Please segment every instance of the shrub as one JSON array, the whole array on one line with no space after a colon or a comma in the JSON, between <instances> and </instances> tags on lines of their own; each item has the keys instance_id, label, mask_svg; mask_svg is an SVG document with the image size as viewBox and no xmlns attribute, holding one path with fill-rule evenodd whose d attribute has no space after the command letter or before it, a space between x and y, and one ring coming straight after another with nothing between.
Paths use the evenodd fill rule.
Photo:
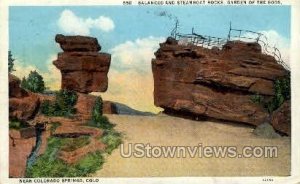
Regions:
<instances>
[{"instance_id":1,"label":"shrub","mask_svg":"<svg viewBox=\"0 0 300 184\"><path fill-rule=\"evenodd\" d=\"M41 106L41 112L46 115L49 116L60 116L69 117L76 113L76 109L74 107L75 103L76 104L78 96L77 96L76 92L65 90L61 90L57 92L55 97L55 101L53 102L47 100L42 103Z\"/></svg>"},{"instance_id":2,"label":"shrub","mask_svg":"<svg viewBox=\"0 0 300 184\"><path fill-rule=\"evenodd\" d=\"M93 121L97 121L102 117L103 113L102 111L103 107L103 102L101 97L97 97L95 101L95 104L93 108L92 115L92 119Z\"/></svg>"},{"instance_id":3,"label":"shrub","mask_svg":"<svg viewBox=\"0 0 300 184\"><path fill-rule=\"evenodd\" d=\"M108 130L113 128L114 126L115 125L111 124L106 116L101 116L97 119L93 119L88 122L88 125L94 127L100 128L102 129L106 129Z\"/></svg>"},{"instance_id":4,"label":"shrub","mask_svg":"<svg viewBox=\"0 0 300 184\"><path fill-rule=\"evenodd\" d=\"M291 94L290 81L290 75L285 76L285 77L275 80L274 85L274 91L275 93L273 97L269 100L268 100L262 96L263 95L258 94L251 96L251 100L255 103L262 105L266 110L270 113L277 109L282 105L284 101L289 100L290 100L291 97L290 92Z\"/></svg>"},{"instance_id":5,"label":"shrub","mask_svg":"<svg viewBox=\"0 0 300 184\"><path fill-rule=\"evenodd\" d=\"M97 127L99 128L106 129L110 129L114 127L114 125L110 123L107 117L105 115L104 117L102 112L103 106L103 102L101 97L97 97L95 103L94 108L93 106L92 117L91 119L88 123L89 126Z\"/></svg>"},{"instance_id":6,"label":"shrub","mask_svg":"<svg viewBox=\"0 0 300 184\"><path fill-rule=\"evenodd\" d=\"M99 151L92 153L87 154L84 158L73 164L68 164L61 160L57 158L58 153L61 148L68 140L63 138L51 137L48 140L47 148L44 154L38 157L36 161L32 166L27 168L26 173L26 177L34 177L32 178L41 177L84 177L91 173L93 173L101 168L104 162L104 158Z\"/></svg>"},{"instance_id":7,"label":"shrub","mask_svg":"<svg viewBox=\"0 0 300 184\"><path fill-rule=\"evenodd\" d=\"M52 124L51 122L50 132L51 134L54 133L56 129L60 126L61 126L61 123L59 122L53 122Z\"/></svg>"},{"instance_id":8,"label":"shrub","mask_svg":"<svg viewBox=\"0 0 300 184\"><path fill-rule=\"evenodd\" d=\"M117 132L114 130L105 130L103 136L102 135L101 140L105 145L106 143L106 147L105 151L109 154L111 154L113 150L117 148L122 142L122 137L121 133Z\"/></svg>"},{"instance_id":9,"label":"shrub","mask_svg":"<svg viewBox=\"0 0 300 184\"><path fill-rule=\"evenodd\" d=\"M77 138L65 138L65 143L62 148L63 151L67 151L68 152L73 151L84 146L89 144L90 142L90 137L88 136L81 136Z\"/></svg>"},{"instance_id":10,"label":"shrub","mask_svg":"<svg viewBox=\"0 0 300 184\"><path fill-rule=\"evenodd\" d=\"M19 130L19 129L28 127L29 126L25 123L20 121L15 120L11 120L10 122L9 120L9 127L10 129L14 129Z\"/></svg>"},{"instance_id":11,"label":"shrub","mask_svg":"<svg viewBox=\"0 0 300 184\"><path fill-rule=\"evenodd\" d=\"M21 82L21 87L28 90L36 93L40 93L44 92L45 88L45 84L43 80L43 77L36 71L31 71L27 78L23 77L22 81Z\"/></svg>"},{"instance_id":12,"label":"shrub","mask_svg":"<svg viewBox=\"0 0 300 184\"><path fill-rule=\"evenodd\" d=\"M82 176L86 176L91 173L93 173L100 169L102 166L104 162L104 159L101 153L102 152L97 151L96 152L90 153L78 162L74 167L76 171L75 173L75 177ZM73 173L71 173L72 174L73 176Z\"/></svg>"},{"instance_id":13,"label":"shrub","mask_svg":"<svg viewBox=\"0 0 300 184\"><path fill-rule=\"evenodd\" d=\"M251 96L251 101L258 104L262 104L264 99L263 96L257 93L257 94Z\"/></svg>"}]
</instances>

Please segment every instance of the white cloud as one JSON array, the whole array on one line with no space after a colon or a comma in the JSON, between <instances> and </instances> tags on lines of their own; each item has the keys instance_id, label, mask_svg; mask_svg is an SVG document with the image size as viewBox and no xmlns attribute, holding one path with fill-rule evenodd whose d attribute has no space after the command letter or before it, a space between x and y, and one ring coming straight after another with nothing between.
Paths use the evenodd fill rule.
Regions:
<instances>
[{"instance_id":1,"label":"white cloud","mask_svg":"<svg viewBox=\"0 0 300 184\"><path fill-rule=\"evenodd\" d=\"M165 41L165 38L159 37L146 37L148 38L137 39L133 41L127 41L116 46L109 51L112 55L111 67L108 74L109 80L108 90L104 93L100 93L104 100L108 100L120 102L142 111L146 111L159 112L161 109L154 106L154 99L153 95L154 85L152 72L151 65L151 60L155 57L154 53L159 47L159 43Z\"/></svg>"},{"instance_id":2,"label":"white cloud","mask_svg":"<svg viewBox=\"0 0 300 184\"><path fill-rule=\"evenodd\" d=\"M281 57L284 62L289 66L290 64L290 43L289 39L286 38L274 30L265 30L261 31L257 31L262 34L267 38L261 37L262 40L267 43L270 47L268 50L271 52L273 52L272 48L275 47L280 51ZM248 33L246 34L242 35L244 36L254 38L258 35L255 34ZM250 40L246 40L244 41L248 41ZM272 53L268 53L266 54L270 54Z\"/></svg>"},{"instance_id":3,"label":"white cloud","mask_svg":"<svg viewBox=\"0 0 300 184\"><path fill-rule=\"evenodd\" d=\"M30 72L36 70L41 76L42 74L46 87L48 87L52 90L56 90L60 89L61 85L61 74L59 70L52 64L52 61L56 59L57 56L52 54L46 62L46 64L48 67L46 71L42 71L37 69L36 66L32 65L29 65L22 61L20 58L16 57L16 62L15 60L14 67L15 71L12 74L20 78L21 79L28 76Z\"/></svg>"},{"instance_id":4,"label":"white cloud","mask_svg":"<svg viewBox=\"0 0 300 184\"><path fill-rule=\"evenodd\" d=\"M78 17L75 13L70 10L66 9L61 14L59 19L57 23L60 29L66 33L69 34L89 35L91 29L97 29L106 32L112 31L115 27L115 25L112 19L108 17L103 16L99 16L99 17L95 19L89 18L83 19L85 18Z\"/></svg>"},{"instance_id":5,"label":"white cloud","mask_svg":"<svg viewBox=\"0 0 300 184\"><path fill-rule=\"evenodd\" d=\"M290 63L290 43L289 39L286 38L281 35L274 30L270 30L266 31L259 31L267 37L269 45L272 47L274 47L278 48L281 54L282 59L289 67Z\"/></svg>"},{"instance_id":6,"label":"white cloud","mask_svg":"<svg viewBox=\"0 0 300 184\"><path fill-rule=\"evenodd\" d=\"M146 72L151 72L151 59L155 57L154 53L159 47L159 43L163 42L166 39L162 37L154 37L150 36L150 37L139 39L134 40L136 41L127 41L124 43L120 44L116 46L110 51L112 55L112 68L116 68L135 69Z\"/></svg>"},{"instance_id":7,"label":"white cloud","mask_svg":"<svg viewBox=\"0 0 300 184\"><path fill-rule=\"evenodd\" d=\"M97 19L92 20L94 19L90 19L92 18L87 19L88 24L94 26L94 27L104 31L107 32L108 32L114 29L115 26L113 21L109 17L101 16Z\"/></svg>"}]
</instances>

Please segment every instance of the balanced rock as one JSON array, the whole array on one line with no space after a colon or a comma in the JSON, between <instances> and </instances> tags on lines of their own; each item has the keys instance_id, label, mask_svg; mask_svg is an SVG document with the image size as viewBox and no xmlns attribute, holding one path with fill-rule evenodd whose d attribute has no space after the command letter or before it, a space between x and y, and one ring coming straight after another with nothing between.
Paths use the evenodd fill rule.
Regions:
<instances>
[{"instance_id":1,"label":"balanced rock","mask_svg":"<svg viewBox=\"0 0 300 184\"><path fill-rule=\"evenodd\" d=\"M96 38L89 37L85 36L66 36L59 34L55 36L55 41L60 44L60 47L64 50L62 51L71 52L77 52L75 51L82 52L89 52L89 51L93 52L97 52L101 50L101 47L98 42Z\"/></svg>"},{"instance_id":2,"label":"balanced rock","mask_svg":"<svg viewBox=\"0 0 300 184\"><path fill-rule=\"evenodd\" d=\"M98 92L106 92L108 85L108 79L107 74L109 70L111 58L111 55L106 53L97 53L101 48L96 38L80 36L69 36L57 35L56 40L61 46L61 47L65 52L58 54L58 58L52 63L61 71L62 77L62 89L72 90L83 93Z\"/></svg>"},{"instance_id":3,"label":"balanced rock","mask_svg":"<svg viewBox=\"0 0 300 184\"><path fill-rule=\"evenodd\" d=\"M274 88L273 84L276 79L285 76L288 72L271 56L262 54L261 47L258 43L247 43L239 41L230 41L225 44L221 50L211 49L193 45L183 45L177 44L169 39L166 43L162 43L155 54L156 58L152 60L152 69L154 77L154 101L156 106L164 108L166 112L185 113L198 116L203 116L226 120L246 123L254 125L262 124L268 116L268 114L265 109L251 100L252 95L259 94L269 97L274 96Z\"/></svg>"}]
</instances>

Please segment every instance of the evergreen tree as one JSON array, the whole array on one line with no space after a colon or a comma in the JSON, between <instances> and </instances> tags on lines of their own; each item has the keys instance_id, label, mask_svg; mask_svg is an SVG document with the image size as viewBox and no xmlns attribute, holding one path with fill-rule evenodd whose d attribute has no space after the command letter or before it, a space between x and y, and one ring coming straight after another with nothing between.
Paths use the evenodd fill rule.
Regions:
<instances>
[{"instance_id":1,"label":"evergreen tree","mask_svg":"<svg viewBox=\"0 0 300 184\"><path fill-rule=\"evenodd\" d=\"M55 101L53 102L45 100L41 105L41 112L46 115L49 116L57 116L70 117L76 113L76 108L74 108L75 105L77 101L78 96L77 96L76 92L72 91L65 90L61 90L55 93Z\"/></svg>"},{"instance_id":2,"label":"evergreen tree","mask_svg":"<svg viewBox=\"0 0 300 184\"><path fill-rule=\"evenodd\" d=\"M109 130L109 129L113 128L114 125L110 123L107 117L105 116L103 116L103 101L101 97L97 97L93 109L92 113L92 117L91 121L89 121L88 125L100 128Z\"/></svg>"},{"instance_id":3,"label":"evergreen tree","mask_svg":"<svg viewBox=\"0 0 300 184\"><path fill-rule=\"evenodd\" d=\"M102 110L103 108L103 102L101 97L97 97L95 103L94 108L93 106L92 116L92 120L95 121L99 121L99 120L103 114Z\"/></svg>"},{"instance_id":4,"label":"evergreen tree","mask_svg":"<svg viewBox=\"0 0 300 184\"><path fill-rule=\"evenodd\" d=\"M12 56L12 55L11 51L8 51L8 70L10 74L11 72L15 71L14 68L14 62L15 60Z\"/></svg>"},{"instance_id":5,"label":"evergreen tree","mask_svg":"<svg viewBox=\"0 0 300 184\"><path fill-rule=\"evenodd\" d=\"M27 83L26 78L24 76L21 81L21 86L23 89L27 89L27 85L26 87Z\"/></svg>"}]
</instances>

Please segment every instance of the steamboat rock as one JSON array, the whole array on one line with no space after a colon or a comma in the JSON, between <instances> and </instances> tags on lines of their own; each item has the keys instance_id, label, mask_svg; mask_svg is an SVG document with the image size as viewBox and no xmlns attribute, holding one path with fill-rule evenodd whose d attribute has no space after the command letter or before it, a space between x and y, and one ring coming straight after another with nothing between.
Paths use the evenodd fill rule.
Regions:
<instances>
[{"instance_id":1,"label":"steamboat rock","mask_svg":"<svg viewBox=\"0 0 300 184\"><path fill-rule=\"evenodd\" d=\"M156 58L152 60L152 68L154 79L154 101L156 106L164 108L166 112L178 114L184 113L194 116L201 116L219 119L246 123L253 125L258 125L267 120L269 115L264 108L252 101L251 97L256 94L260 94L271 98L274 94L273 84L276 79L285 76L288 71L283 68L273 57L262 53L262 47L257 43L249 43L238 41L229 41L220 49L215 47L211 49L193 45L180 45L175 39L168 38L166 42L160 44L160 47L155 54Z\"/></svg>"}]
</instances>

